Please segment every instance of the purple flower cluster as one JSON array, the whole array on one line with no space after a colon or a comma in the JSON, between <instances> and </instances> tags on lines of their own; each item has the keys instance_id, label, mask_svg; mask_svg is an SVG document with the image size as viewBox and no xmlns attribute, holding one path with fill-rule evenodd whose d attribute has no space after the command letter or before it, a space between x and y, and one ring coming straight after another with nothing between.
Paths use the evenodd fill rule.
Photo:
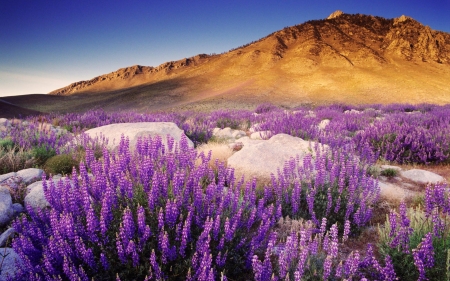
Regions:
<instances>
[{"instance_id":1,"label":"purple flower cluster","mask_svg":"<svg viewBox=\"0 0 450 281\"><path fill-rule=\"evenodd\" d=\"M89 280L98 278L121 279L154 280L167 279L170 275L189 276L194 280L216 280L221 274L236 277L249 265L254 254L265 250L272 229L278 219L273 205L266 202L258 203L256 192L256 182L250 182L244 186L242 182L235 182L233 172L220 165L216 173L208 167L208 157L200 155L204 162L199 166L195 166L196 152L188 146L185 138L170 150L165 149L160 138L139 140L138 148L131 154L126 140L122 139L118 154L111 154L104 149L102 160L89 159L90 164L81 163L79 175L74 170L71 178L56 184L52 181L44 181L44 193L52 208L44 210L28 209L28 215L16 220L13 225L19 234L12 246L24 261L18 272L18 280ZM225 267L234 269L225 272Z\"/></svg>"},{"instance_id":2,"label":"purple flower cluster","mask_svg":"<svg viewBox=\"0 0 450 281\"><path fill-rule=\"evenodd\" d=\"M379 199L379 189L377 181L368 176L365 167L357 157L352 156L342 149L331 151L317 146L314 159L307 155L300 164L299 158L289 160L284 166L283 172L279 172L278 178L273 177L271 186L273 191L265 194L265 201L273 201L278 205L282 206L282 215L294 218L300 217L314 221L318 227L320 223L319 218L327 218L327 227L339 221L341 229L345 226L346 237L350 232L350 227L362 227L371 219L373 204Z\"/></svg>"}]
</instances>

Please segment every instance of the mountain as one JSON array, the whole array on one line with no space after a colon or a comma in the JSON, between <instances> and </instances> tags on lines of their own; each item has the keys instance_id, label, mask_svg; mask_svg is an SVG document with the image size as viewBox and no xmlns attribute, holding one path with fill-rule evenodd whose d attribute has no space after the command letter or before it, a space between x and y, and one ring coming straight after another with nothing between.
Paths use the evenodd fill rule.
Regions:
<instances>
[{"instance_id":1,"label":"mountain","mask_svg":"<svg viewBox=\"0 0 450 281\"><path fill-rule=\"evenodd\" d=\"M420 103L425 102L442 104L450 101L450 34L432 29L407 16L390 19L369 15L349 14L337 10L324 20L313 20L277 31L259 40L221 54L213 55L203 54L181 60L168 62L156 67L135 65L55 90L49 95L72 96L71 101L88 99L96 105L108 108L164 109L174 107L185 108L249 106L263 102L269 102L290 107L307 103L388 103L397 102ZM74 105L85 108L87 102Z\"/></svg>"}]
</instances>

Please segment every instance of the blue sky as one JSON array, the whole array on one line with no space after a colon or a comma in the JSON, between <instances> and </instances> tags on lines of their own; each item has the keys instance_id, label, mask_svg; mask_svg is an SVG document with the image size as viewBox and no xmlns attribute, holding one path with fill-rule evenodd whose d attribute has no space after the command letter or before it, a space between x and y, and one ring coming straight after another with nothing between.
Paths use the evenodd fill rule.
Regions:
<instances>
[{"instance_id":1,"label":"blue sky","mask_svg":"<svg viewBox=\"0 0 450 281\"><path fill-rule=\"evenodd\" d=\"M207 1L186 0L174 1L123 1L111 0L107 1L29 0L1 0L0 5L0 97L13 95L37 93L46 93L74 82L87 79L135 64L155 66L167 61L176 60L202 53L220 53L258 39L284 27L298 24L309 20L326 18L329 14L338 9L348 13L370 14L390 18L405 14L434 29L450 32L450 0L432 1L389 1L385 0L375 1L294 1L288 0L266 1L223 0Z\"/></svg>"}]
</instances>

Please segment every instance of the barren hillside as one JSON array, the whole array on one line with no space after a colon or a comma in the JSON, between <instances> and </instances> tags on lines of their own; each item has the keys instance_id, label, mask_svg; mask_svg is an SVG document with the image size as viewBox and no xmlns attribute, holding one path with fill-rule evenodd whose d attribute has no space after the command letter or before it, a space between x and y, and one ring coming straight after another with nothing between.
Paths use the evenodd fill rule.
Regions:
<instances>
[{"instance_id":1,"label":"barren hillside","mask_svg":"<svg viewBox=\"0 0 450 281\"><path fill-rule=\"evenodd\" d=\"M138 65L120 69L114 72L100 76L88 81L81 81L49 93L53 95L101 96L107 108L159 108L197 104L212 105L226 102L251 104L269 101L280 105L294 105L304 103L328 103L333 102L356 103L387 103L398 102L419 103L426 102L442 104L450 101L450 34L434 30L406 16L390 19L367 15L351 15L337 11L326 19L310 21L275 32L255 42L219 55L203 55L165 63L157 67L142 66Z\"/></svg>"}]
</instances>

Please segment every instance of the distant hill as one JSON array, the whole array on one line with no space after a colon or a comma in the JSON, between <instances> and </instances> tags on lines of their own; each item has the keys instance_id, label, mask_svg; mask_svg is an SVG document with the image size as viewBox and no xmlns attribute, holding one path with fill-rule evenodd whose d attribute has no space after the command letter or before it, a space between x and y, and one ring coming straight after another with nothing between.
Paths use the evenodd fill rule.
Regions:
<instances>
[{"instance_id":1,"label":"distant hill","mask_svg":"<svg viewBox=\"0 0 450 281\"><path fill-rule=\"evenodd\" d=\"M450 34L434 30L407 16L390 19L370 15L348 14L336 11L326 19L310 21L275 32L259 40L218 55L201 55L165 63L157 67L135 65L55 90L50 95L73 97L68 105L80 110L92 107L150 110L170 108L200 109L205 108L247 107L263 102L269 102L290 107L307 103L319 104L326 103L424 103L450 103Z\"/></svg>"},{"instance_id":2,"label":"distant hill","mask_svg":"<svg viewBox=\"0 0 450 281\"><path fill-rule=\"evenodd\" d=\"M34 110L32 110L17 106L7 101L5 101L0 98L0 118L12 118L27 117L27 116L40 114L41 112Z\"/></svg>"}]
</instances>

